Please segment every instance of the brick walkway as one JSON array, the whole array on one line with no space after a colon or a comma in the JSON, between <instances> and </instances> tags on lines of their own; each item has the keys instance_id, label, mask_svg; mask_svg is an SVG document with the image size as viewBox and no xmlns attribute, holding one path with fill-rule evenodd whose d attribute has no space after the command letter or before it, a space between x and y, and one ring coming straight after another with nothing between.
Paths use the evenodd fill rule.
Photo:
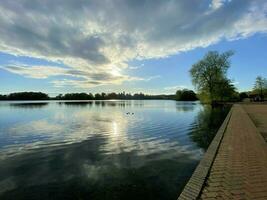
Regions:
<instances>
[{"instance_id":1,"label":"brick walkway","mask_svg":"<svg viewBox=\"0 0 267 200\"><path fill-rule=\"evenodd\" d=\"M218 151L203 189L199 199L211 200L212 199L246 199L250 200L259 199L267 199L267 146L263 138L245 110L253 110L253 108L243 107L240 105L234 105L229 123L225 132Z\"/></svg>"},{"instance_id":2,"label":"brick walkway","mask_svg":"<svg viewBox=\"0 0 267 200\"><path fill-rule=\"evenodd\" d=\"M266 103L264 104L246 104L242 105L245 110L249 115L252 120L262 135L265 139L266 143L267 141L267 105Z\"/></svg>"}]
</instances>

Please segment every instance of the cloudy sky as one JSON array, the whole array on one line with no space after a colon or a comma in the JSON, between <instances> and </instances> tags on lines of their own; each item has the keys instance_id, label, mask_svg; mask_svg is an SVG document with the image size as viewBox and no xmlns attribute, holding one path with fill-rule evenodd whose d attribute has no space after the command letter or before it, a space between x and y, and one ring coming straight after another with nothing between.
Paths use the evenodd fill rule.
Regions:
<instances>
[{"instance_id":1,"label":"cloudy sky","mask_svg":"<svg viewBox=\"0 0 267 200\"><path fill-rule=\"evenodd\" d=\"M267 0L100 0L13 0L11 1L1 1L0 6L0 93L6 93L18 91L40 91L52 94L71 92L119 92L123 91L153 93L171 93L180 88L193 88L188 71L193 64L203 57L208 50L217 50L221 52L228 50L234 50L235 54L232 58L232 66L229 72L229 76L240 91L250 89L257 75L267 76Z\"/></svg>"}]
</instances>

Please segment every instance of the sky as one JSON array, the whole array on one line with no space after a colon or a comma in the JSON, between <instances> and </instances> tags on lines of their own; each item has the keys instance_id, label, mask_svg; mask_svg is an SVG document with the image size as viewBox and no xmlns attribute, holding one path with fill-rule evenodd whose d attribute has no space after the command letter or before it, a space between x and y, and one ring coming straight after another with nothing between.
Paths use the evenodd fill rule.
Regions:
<instances>
[{"instance_id":1,"label":"sky","mask_svg":"<svg viewBox=\"0 0 267 200\"><path fill-rule=\"evenodd\" d=\"M189 71L192 65L202 58L209 51L216 51L223 52L232 49L235 53L231 58L231 67L228 72L228 76L239 91L246 91L251 89L257 76L267 77L267 0L100 0L34 0L15 0L13 1L1 1L0 9L0 93L7 93L23 91L39 91L48 93L52 96L60 93L77 92L141 92L149 94L171 94L180 88L194 89L190 77Z\"/></svg>"}]
</instances>

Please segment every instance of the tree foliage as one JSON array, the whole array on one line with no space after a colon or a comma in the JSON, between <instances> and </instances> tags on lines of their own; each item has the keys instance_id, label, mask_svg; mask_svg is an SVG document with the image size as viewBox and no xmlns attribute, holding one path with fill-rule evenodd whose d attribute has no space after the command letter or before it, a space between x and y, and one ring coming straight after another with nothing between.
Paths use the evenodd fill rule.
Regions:
<instances>
[{"instance_id":1,"label":"tree foliage","mask_svg":"<svg viewBox=\"0 0 267 200\"><path fill-rule=\"evenodd\" d=\"M49 98L50 97L46 94L41 92L16 92L18 93L13 93L6 95L0 95L0 100L48 100Z\"/></svg>"},{"instance_id":2,"label":"tree foliage","mask_svg":"<svg viewBox=\"0 0 267 200\"><path fill-rule=\"evenodd\" d=\"M256 79L254 87L254 91L262 98L260 99L264 99L265 94L266 96L267 88L267 82L266 78L264 78L261 76L257 76Z\"/></svg>"},{"instance_id":3,"label":"tree foliage","mask_svg":"<svg viewBox=\"0 0 267 200\"><path fill-rule=\"evenodd\" d=\"M174 100L175 99L175 95L149 95L141 93L137 93L133 94L129 93L122 92L124 93L113 93L115 92L109 93L97 93L94 95L91 93L74 93L60 94L55 97L49 97L48 94L43 93L39 92L20 92L16 93L11 93L7 95L1 95L0 93L0 100L103 100L120 99L131 100L131 99L135 100L156 99L170 99Z\"/></svg>"},{"instance_id":4,"label":"tree foliage","mask_svg":"<svg viewBox=\"0 0 267 200\"><path fill-rule=\"evenodd\" d=\"M222 79L216 83L215 88L215 92L214 97L215 95L215 100L220 101L230 101L234 99L239 99L239 95L236 91L236 89L234 85L233 85L229 79L225 78L226 79Z\"/></svg>"},{"instance_id":5,"label":"tree foliage","mask_svg":"<svg viewBox=\"0 0 267 200\"><path fill-rule=\"evenodd\" d=\"M243 92L239 93L239 98L241 101L247 98L249 98L249 96L247 92Z\"/></svg>"},{"instance_id":6,"label":"tree foliage","mask_svg":"<svg viewBox=\"0 0 267 200\"><path fill-rule=\"evenodd\" d=\"M121 99L131 99L136 100L141 99L139 100L146 99L175 99L175 95L146 95L142 93L136 93L132 95L133 94L122 92L124 93L117 93L111 92L113 93L97 93L94 95L90 93L89 94L85 93L68 93L64 95L61 94L55 97L55 99L60 100L102 100Z\"/></svg>"},{"instance_id":7,"label":"tree foliage","mask_svg":"<svg viewBox=\"0 0 267 200\"><path fill-rule=\"evenodd\" d=\"M233 55L233 51L228 51L221 54L216 51L210 51L204 56L205 57L193 65L190 71L191 76L193 85L195 86L199 94L200 100L211 103L218 101L226 101L230 100L235 93L235 87L227 77L227 71L230 66L230 62L229 58Z\"/></svg>"},{"instance_id":8,"label":"tree foliage","mask_svg":"<svg viewBox=\"0 0 267 200\"><path fill-rule=\"evenodd\" d=\"M194 101L198 100L197 96L195 92L191 90L184 89L182 90L177 90L176 95L176 100L179 101Z\"/></svg>"}]
</instances>

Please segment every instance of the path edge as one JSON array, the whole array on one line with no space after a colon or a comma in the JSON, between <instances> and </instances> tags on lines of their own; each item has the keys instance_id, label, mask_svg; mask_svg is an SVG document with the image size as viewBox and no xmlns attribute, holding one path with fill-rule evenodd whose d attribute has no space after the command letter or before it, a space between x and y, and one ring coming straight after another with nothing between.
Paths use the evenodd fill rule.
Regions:
<instances>
[{"instance_id":1,"label":"path edge","mask_svg":"<svg viewBox=\"0 0 267 200\"><path fill-rule=\"evenodd\" d=\"M209 172L217 154L220 145L229 122L235 105L233 105L230 110L222 124L216 134L216 135L212 141L203 157L193 173L191 177L185 186L182 192L178 198L178 200L197 200L200 195L202 190L205 183L205 181L208 176Z\"/></svg>"}]
</instances>

